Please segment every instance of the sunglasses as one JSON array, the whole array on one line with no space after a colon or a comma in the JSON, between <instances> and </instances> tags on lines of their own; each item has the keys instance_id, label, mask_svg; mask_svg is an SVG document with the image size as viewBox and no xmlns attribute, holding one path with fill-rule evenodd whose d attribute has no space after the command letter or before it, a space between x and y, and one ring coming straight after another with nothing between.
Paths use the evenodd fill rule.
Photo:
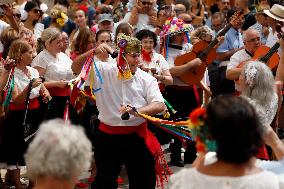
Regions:
<instances>
[{"instance_id":1,"label":"sunglasses","mask_svg":"<svg viewBox=\"0 0 284 189\"><path fill-rule=\"evenodd\" d=\"M13 14L13 17L16 18L21 18L21 14L17 13L19 14Z\"/></svg>"},{"instance_id":2,"label":"sunglasses","mask_svg":"<svg viewBox=\"0 0 284 189\"><path fill-rule=\"evenodd\" d=\"M147 5L151 6L152 4L152 2L146 2L142 1L141 3L146 6Z\"/></svg>"},{"instance_id":3,"label":"sunglasses","mask_svg":"<svg viewBox=\"0 0 284 189\"><path fill-rule=\"evenodd\" d=\"M36 13L40 13L41 15L42 11L39 9L33 9L33 12Z\"/></svg>"}]
</instances>

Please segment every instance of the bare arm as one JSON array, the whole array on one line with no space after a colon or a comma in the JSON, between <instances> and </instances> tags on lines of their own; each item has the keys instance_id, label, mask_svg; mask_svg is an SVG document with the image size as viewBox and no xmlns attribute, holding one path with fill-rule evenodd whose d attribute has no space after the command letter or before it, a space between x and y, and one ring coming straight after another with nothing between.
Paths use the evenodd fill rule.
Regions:
<instances>
[{"instance_id":1,"label":"bare arm","mask_svg":"<svg viewBox=\"0 0 284 189\"><path fill-rule=\"evenodd\" d=\"M164 111L166 108L165 104L161 102L153 102L148 105L137 109L138 112L144 114L152 116L160 113Z\"/></svg>"},{"instance_id":2,"label":"bare arm","mask_svg":"<svg viewBox=\"0 0 284 189\"><path fill-rule=\"evenodd\" d=\"M284 145L277 135L272 129L269 125L268 128L266 132L266 135L264 136L264 140L266 144L270 146L275 154L276 158L279 160L283 159L284 157Z\"/></svg>"},{"instance_id":3,"label":"bare arm","mask_svg":"<svg viewBox=\"0 0 284 189\"><path fill-rule=\"evenodd\" d=\"M170 72L172 76L176 77L180 76L188 71L188 70L198 66L201 65L202 61L198 58L195 58L195 59L183 65L179 66L175 66L171 68L170 67Z\"/></svg>"},{"instance_id":4,"label":"bare arm","mask_svg":"<svg viewBox=\"0 0 284 189\"><path fill-rule=\"evenodd\" d=\"M96 47L77 57L73 62L71 68L74 73L78 75L80 73L87 58L88 57L94 53L95 55L101 53L101 54L108 53L108 52L113 53L113 51L111 47L104 43Z\"/></svg>"},{"instance_id":5,"label":"bare arm","mask_svg":"<svg viewBox=\"0 0 284 189\"><path fill-rule=\"evenodd\" d=\"M78 73L79 75L81 71L85 62L85 61L89 55L90 56L93 53L94 49L92 49L90 50L85 53L78 56L73 62L71 68L74 73L78 75Z\"/></svg>"}]
</instances>

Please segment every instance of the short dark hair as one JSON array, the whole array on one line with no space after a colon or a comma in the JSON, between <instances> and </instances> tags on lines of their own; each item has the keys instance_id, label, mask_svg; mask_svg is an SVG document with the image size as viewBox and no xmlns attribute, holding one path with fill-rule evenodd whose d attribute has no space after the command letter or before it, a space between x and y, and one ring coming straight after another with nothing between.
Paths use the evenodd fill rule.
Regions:
<instances>
[{"instance_id":1,"label":"short dark hair","mask_svg":"<svg viewBox=\"0 0 284 189\"><path fill-rule=\"evenodd\" d=\"M96 42L97 42L100 35L104 33L108 33L110 37L110 39L112 39L111 34L109 30L99 30L96 34L95 38Z\"/></svg>"},{"instance_id":2,"label":"short dark hair","mask_svg":"<svg viewBox=\"0 0 284 189\"><path fill-rule=\"evenodd\" d=\"M54 5L59 4L68 8L70 4L70 1L68 0L54 0Z\"/></svg>"},{"instance_id":3,"label":"short dark hair","mask_svg":"<svg viewBox=\"0 0 284 189\"><path fill-rule=\"evenodd\" d=\"M229 9L226 16L228 24L230 22L230 18L238 11L241 11L241 9L237 8L231 8L233 9Z\"/></svg>"},{"instance_id":4,"label":"short dark hair","mask_svg":"<svg viewBox=\"0 0 284 189\"><path fill-rule=\"evenodd\" d=\"M258 152L259 147L263 144L262 135L262 126L256 113L254 108L248 101L241 97L231 96L218 96L209 103L207 107L207 123L211 134L213 139L217 141L217 154L218 160L224 161L230 163L240 164L248 161L251 157L255 156Z\"/></svg>"},{"instance_id":5,"label":"short dark hair","mask_svg":"<svg viewBox=\"0 0 284 189\"><path fill-rule=\"evenodd\" d=\"M145 38L149 37L153 39L154 43L154 49L157 45L157 35L153 32L149 30L145 29L142 30L141 29L138 33L137 31L136 38L141 41Z\"/></svg>"},{"instance_id":6,"label":"short dark hair","mask_svg":"<svg viewBox=\"0 0 284 189\"><path fill-rule=\"evenodd\" d=\"M28 12L32 10L32 9L36 7L40 8L40 4L38 2L34 1L28 1L25 6L24 9L27 13Z\"/></svg>"}]
</instances>

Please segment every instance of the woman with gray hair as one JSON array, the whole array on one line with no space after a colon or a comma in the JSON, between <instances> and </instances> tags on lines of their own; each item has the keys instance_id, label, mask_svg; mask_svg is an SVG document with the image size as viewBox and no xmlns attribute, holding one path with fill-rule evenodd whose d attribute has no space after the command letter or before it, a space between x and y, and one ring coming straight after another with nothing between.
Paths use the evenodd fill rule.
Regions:
<instances>
[{"instance_id":1,"label":"woman with gray hair","mask_svg":"<svg viewBox=\"0 0 284 189\"><path fill-rule=\"evenodd\" d=\"M34 189L55 189L59 188L70 189L74 188L78 177L82 171L88 169L90 165L92 157L92 149L90 141L87 138L82 128L77 126L71 127L64 126L64 121L58 119L52 120L42 124L37 134L32 142L31 142L29 147L25 156L27 167L27 173L30 179L36 182Z\"/></svg>"},{"instance_id":2,"label":"woman with gray hair","mask_svg":"<svg viewBox=\"0 0 284 189\"><path fill-rule=\"evenodd\" d=\"M274 78L270 69L263 63L256 61L249 61L244 67L239 78L238 85L239 83L239 89L241 93L241 96L245 98L254 106L262 125L266 129L270 126L277 112L278 106L278 98L275 87L274 82L275 84ZM264 145L262 150L260 150L258 157L264 159L269 159L268 154Z\"/></svg>"}]
</instances>

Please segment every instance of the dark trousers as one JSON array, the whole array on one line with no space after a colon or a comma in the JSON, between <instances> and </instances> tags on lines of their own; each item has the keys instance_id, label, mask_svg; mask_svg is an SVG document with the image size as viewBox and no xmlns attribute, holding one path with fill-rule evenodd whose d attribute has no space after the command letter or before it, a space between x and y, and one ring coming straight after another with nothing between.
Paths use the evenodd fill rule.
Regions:
<instances>
[{"instance_id":1,"label":"dark trousers","mask_svg":"<svg viewBox=\"0 0 284 189\"><path fill-rule=\"evenodd\" d=\"M171 86L170 86L166 88L167 92L167 97L169 102L177 112L176 114L172 115L172 119L175 119L186 120L193 109L197 107L197 101L194 92L193 88L179 88ZM171 161L173 162L180 161L181 159L181 153L182 143L179 138L175 137L173 137L175 142L170 145L171 155ZM190 141L187 146L191 148L187 148L188 153L185 154L185 162L189 162L192 160L190 159L195 159L195 155L196 153L194 145L190 145ZM193 152L192 153L189 151L193 150Z\"/></svg>"},{"instance_id":2,"label":"dark trousers","mask_svg":"<svg viewBox=\"0 0 284 189\"><path fill-rule=\"evenodd\" d=\"M212 96L213 98L219 95L228 94L232 94L235 92L235 88L234 81L226 79L226 72L227 68L226 66L220 67L216 64L213 63L208 66L208 72L210 84L210 89L212 93Z\"/></svg>"},{"instance_id":3,"label":"dark trousers","mask_svg":"<svg viewBox=\"0 0 284 189\"><path fill-rule=\"evenodd\" d=\"M99 130L95 134L94 142L95 146L95 160L97 168L97 172L96 179L92 186L93 189L117 189L117 178L121 170L122 165L124 164L127 170L129 181L129 189L155 189L156 180L155 167L155 162L153 157L147 148L143 139L136 133L132 134L128 134L116 135L107 134Z\"/></svg>"}]
</instances>

